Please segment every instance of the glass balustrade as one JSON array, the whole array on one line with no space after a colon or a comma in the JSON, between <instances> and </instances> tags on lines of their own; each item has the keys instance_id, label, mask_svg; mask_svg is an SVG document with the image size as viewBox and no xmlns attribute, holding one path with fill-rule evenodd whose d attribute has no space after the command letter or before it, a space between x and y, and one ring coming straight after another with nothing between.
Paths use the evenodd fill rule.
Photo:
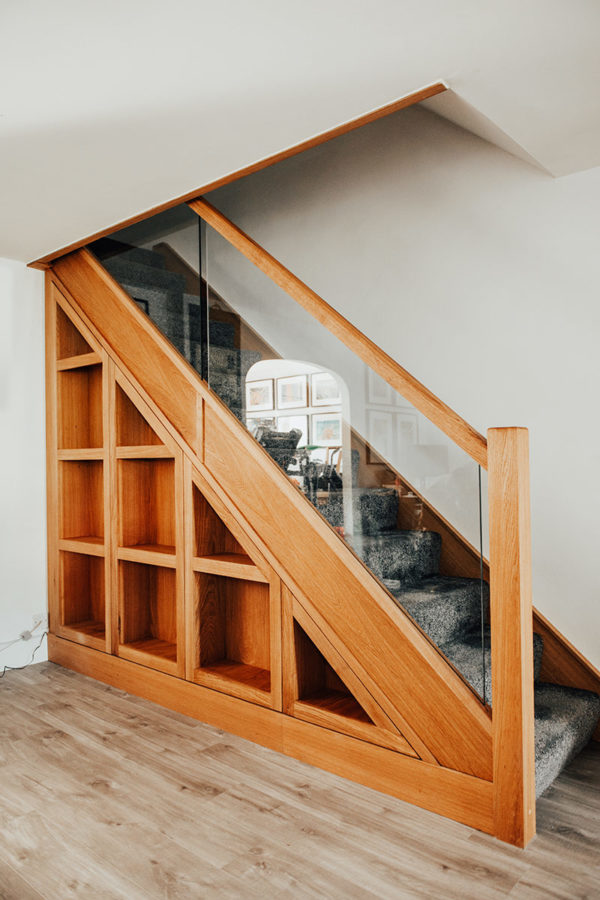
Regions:
<instances>
[{"instance_id":1,"label":"glass balustrade","mask_svg":"<svg viewBox=\"0 0 600 900\"><path fill-rule=\"evenodd\" d=\"M487 475L463 450L217 232L184 204L91 245L94 253L277 464L386 589L391 599L407 612L487 703L491 698L487 565ZM383 298L371 297L371 305L385 307Z\"/></svg>"}]
</instances>

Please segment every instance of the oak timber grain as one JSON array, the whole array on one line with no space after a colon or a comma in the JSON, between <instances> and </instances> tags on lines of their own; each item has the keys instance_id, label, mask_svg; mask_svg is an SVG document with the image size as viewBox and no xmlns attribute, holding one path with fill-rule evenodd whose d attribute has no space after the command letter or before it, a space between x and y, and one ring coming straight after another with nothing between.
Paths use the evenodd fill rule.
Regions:
<instances>
[{"instance_id":1,"label":"oak timber grain","mask_svg":"<svg viewBox=\"0 0 600 900\"><path fill-rule=\"evenodd\" d=\"M527 428L493 428L488 431L489 473L491 597L490 602L492 666L494 765L494 832L500 839L524 847L535 834L535 749L534 726L533 629L532 614L530 504L529 495L529 445Z\"/></svg>"},{"instance_id":2,"label":"oak timber grain","mask_svg":"<svg viewBox=\"0 0 600 900\"><path fill-rule=\"evenodd\" d=\"M484 437L408 372L263 248L204 199L197 199L188 204L195 212L333 334L458 445L481 466L487 468L487 445Z\"/></svg>"},{"instance_id":3,"label":"oak timber grain","mask_svg":"<svg viewBox=\"0 0 600 900\"><path fill-rule=\"evenodd\" d=\"M308 139L203 185L177 198L168 201L70 244L30 263L31 267L45 269L55 260L92 242L201 195L264 169L268 167L363 126L444 92L448 88L441 82L437 82L386 104Z\"/></svg>"}]
</instances>

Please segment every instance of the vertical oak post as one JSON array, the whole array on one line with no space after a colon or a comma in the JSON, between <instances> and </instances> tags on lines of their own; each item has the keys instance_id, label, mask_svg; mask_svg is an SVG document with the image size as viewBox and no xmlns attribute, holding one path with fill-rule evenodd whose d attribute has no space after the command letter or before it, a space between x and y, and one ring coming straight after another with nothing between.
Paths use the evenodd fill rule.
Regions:
<instances>
[{"instance_id":1,"label":"vertical oak post","mask_svg":"<svg viewBox=\"0 0 600 900\"><path fill-rule=\"evenodd\" d=\"M532 620L529 476L529 445L527 428L491 428L488 433L491 616L495 834L499 839L524 847L535 834L535 762L533 672L533 624Z\"/></svg>"}]
</instances>

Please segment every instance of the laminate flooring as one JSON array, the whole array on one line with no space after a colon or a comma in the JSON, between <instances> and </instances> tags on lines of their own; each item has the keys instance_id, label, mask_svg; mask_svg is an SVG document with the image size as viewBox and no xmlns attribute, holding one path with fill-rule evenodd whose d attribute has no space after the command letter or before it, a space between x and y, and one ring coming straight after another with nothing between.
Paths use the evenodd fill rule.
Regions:
<instances>
[{"instance_id":1,"label":"laminate flooring","mask_svg":"<svg viewBox=\"0 0 600 900\"><path fill-rule=\"evenodd\" d=\"M592 745L568 768L538 804L538 834L527 850L521 851L471 829L261 747L47 662L8 674L0 682L0 897L4 900L56 900L110 898L132 900L195 898L394 898L439 898L445 900L600 898L600 744Z\"/></svg>"}]
</instances>

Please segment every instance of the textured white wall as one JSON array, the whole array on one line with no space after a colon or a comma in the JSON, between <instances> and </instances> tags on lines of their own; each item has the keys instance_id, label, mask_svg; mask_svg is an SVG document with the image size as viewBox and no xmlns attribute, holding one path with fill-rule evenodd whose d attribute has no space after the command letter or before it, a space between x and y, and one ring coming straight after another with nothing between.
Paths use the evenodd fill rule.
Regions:
<instances>
[{"instance_id":1,"label":"textured white wall","mask_svg":"<svg viewBox=\"0 0 600 900\"><path fill-rule=\"evenodd\" d=\"M45 466L44 332L44 301L42 273L27 269L22 263L0 258L0 304L2 319L0 330L0 643L10 640L32 626L33 615L47 612ZM18 644L0 653L0 672L4 665L21 665L27 662L38 640L37 632L32 641ZM45 643L36 654L36 662L46 658Z\"/></svg>"},{"instance_id":2,"label":"textured white wall","mask_svg":"<svg viewBox=\"0 0 600 900\"><path fill-rule=\"evenodd\" d=\"M483 433L491 426L524 425L530 427L535 604L598 666L600 662L600 610L597 569L598 511L600 496L600 425L596 413L600 371L600 302L600 256L597 249L597 213L600 203L600 168L556 180L421 108L401 113L212 194L209 199Z\"/></svg>"}]
</instances>

